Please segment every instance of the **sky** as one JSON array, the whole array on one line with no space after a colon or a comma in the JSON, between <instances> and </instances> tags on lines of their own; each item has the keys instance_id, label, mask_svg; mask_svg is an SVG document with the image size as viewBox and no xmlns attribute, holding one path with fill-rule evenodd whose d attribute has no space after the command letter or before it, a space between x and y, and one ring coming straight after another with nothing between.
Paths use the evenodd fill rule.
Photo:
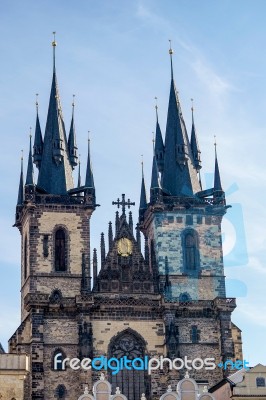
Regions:
<instances>
[{"instance_id":1,"label":"sky","mask_svg":"<svg viewBox=\"0 0 266 400\"><path fill-rule=\"evenodd\" d=\"M75 120L83 180L87 149L87 131L90 130L93 169L96 188L97 203L101 205L93 214L91 222L91 247L99 248L100 232L107 233L108 221L114 220L115 208L110 203L123 193L138 205L139 201L141 174L141 155L143 155L146 184L150 184L152 153L152 133L155 129L155 95L158 99L159 120L163 134L165 129L170 82L169 39L172 39L174 75L188 132L191 128L191 98L194 98L194 113L202 160L202 172L204 187L211 187L214 167L214 134L216 138L222 184L227 196L227 204L232 205L224 219L223 229L225 273L227 280L227 296L237 298L237 307L231 318L242 330L244 357L250 364L266 363L266 303L265 298L266 276L266 212L265 205L266 183L265 167L266 131L265 113L266 105L266 27L265 22L266 4L265 0L134 0L116 0L38 1L0 0L0 113L1 135L0 178L2 190L0 201L0 340L7 350L7 339L14 333L20 322L20 235L17 229L13 228L18 187L21 149L28 153L30 127L35 127L35 94L39 93L39 111L41 126L44 132L52 74L52 32L57 31L56 64L60 95L66 127L70 126L72 94L75 94ZM132 213L137 223L137 206Z\"/></svg>"}]
</instances>

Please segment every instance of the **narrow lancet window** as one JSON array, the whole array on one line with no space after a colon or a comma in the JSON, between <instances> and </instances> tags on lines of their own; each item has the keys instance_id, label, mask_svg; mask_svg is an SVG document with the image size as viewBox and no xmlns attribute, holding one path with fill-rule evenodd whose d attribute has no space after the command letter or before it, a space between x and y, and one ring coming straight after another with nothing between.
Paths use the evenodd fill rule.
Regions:
<instances>
[{"instance_id":1,"label":"narrow lancet window","mask_svg":"<svg viewBox=\"0 0 266 400\"><path fill-rule=\"evenodd\" d=\"M65 231L62 229L58 229L55 234L55 270L58 271L66 271L66 238Z\"/></svg>"}]
</instances>

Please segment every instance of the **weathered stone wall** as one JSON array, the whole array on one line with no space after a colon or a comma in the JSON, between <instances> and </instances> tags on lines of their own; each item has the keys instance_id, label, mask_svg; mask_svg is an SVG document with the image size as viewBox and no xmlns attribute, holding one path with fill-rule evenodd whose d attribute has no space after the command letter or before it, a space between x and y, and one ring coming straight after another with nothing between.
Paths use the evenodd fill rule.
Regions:
<instances>
[{"instance_id":1,"label":"weathered stone wall","mask_svg":"<svg viewBox=\"0 0 266 400\"><path fill-rule=\"evenodd\" d=\"M29 372L29 361L28 357L24 354L17 355L13 354L0 354L0 396L1 400L10 400L13 398L17 400L24 400L24 393L26 380Z\"/></svg>"},{"instance_id":2,"label":"weathered stone wall","mask_svg":"<svg viewBox=\"0 0 266 400\"><path fill-rule=\"evenodd\" d=\"M167 258L167 266L172 284L172 296L177 297L186 291L192 299L196 300L207 299L213 299L218 296L225 297L225 290L222 247L221 230L221 217L194 213L189 213L186 211L173 211L167 212L154 213L153 220L148 229L149 241L153 240L155 249L156 258L160 274L165 275L166 267L166 256ZM183 235L186 229L193 229L196 233L198 239L199 261L199 268L195 271L190 271L190 273L184 269L183 239Z\"/></svg>"}]
</instances>

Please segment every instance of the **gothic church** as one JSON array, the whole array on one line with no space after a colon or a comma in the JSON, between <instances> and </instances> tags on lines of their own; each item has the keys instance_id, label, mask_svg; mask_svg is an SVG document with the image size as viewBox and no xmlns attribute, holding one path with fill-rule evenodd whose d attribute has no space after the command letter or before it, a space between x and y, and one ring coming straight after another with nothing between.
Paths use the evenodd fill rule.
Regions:
<instances>
[{"instance_id":1,"label":"gothic church","mask_svg":"<svg viewBox=\"0 0 266 400\"><path fill-rule=\"evenodd\" d=\"M102 232L99 261L96 250L90 249L90 219L97 208L95 185L90 157L89 142L85 183L81 182L80 173L77 185L73 182L72 171L78 164L74 112L67 137L61 107L54 56L52 84L46 126L43 135L37 114L33 150L30 144L25 183L22 164L16 210L15 223L21 234L21 324L9 341L9 353L26 353L30 355L31 371L25 386L25 399L41 400L62 399L76 399L86 385L90 389L99 376L99 371L74 370L61 364L63 358L100 357L98 356L138 358L162 356L176 358L214 357L217 363L241 357L241 332L231 321L231 314L236 306L235 299L226 297L221 233L221 221L227 209L216 153L213 188L202 190L200 177L201 159L193 116L191 134L189 138L183 117L173 75L172 52L170 48L171 78L166 132L163 140L157 114L155 144L148 201L143 173L141 185L138 224L134 226L130 207L133 203L124 194L114 202L117 208L113 223L109 222L107 240ZM139 400L143 392L148 399L158 399L168 386L185 377L186 369L172 370L165 364L163 370L153 370L150 376L146 370L123 370L116 374L104 371L115 392L117 386L129 400ZM214 370L196 369L189 372L198 384L213 385L223 377L224 370L216 368ZM37 184L33 179L33 162L38 170ZM59 354L59 367L55 369L53 359Z\"/></svg>"}]
</instances>

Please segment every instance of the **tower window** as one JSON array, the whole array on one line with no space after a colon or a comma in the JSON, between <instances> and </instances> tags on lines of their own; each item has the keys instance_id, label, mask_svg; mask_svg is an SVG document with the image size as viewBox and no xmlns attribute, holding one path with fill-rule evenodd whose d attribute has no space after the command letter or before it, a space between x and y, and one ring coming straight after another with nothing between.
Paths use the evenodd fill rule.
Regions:
<instances>
[{"instance_id":1,"label":"tower window","mask_svg":"<svg viewBox=\"0 0 266 400\"><path fill-rule=\"evenodd\" d=\"M55 270L58 271L66 271L67 267L66 262L66 238L65 231L61 228L56 231L55 236Z\"/></svg>"},{"instance_id":2,"label":"tower window","mask_svg":"<svg viewBox=\"0 0 266 400\"><path fill-rule=\"evenodd\" d=\"M261 377L257 377L256 380L256 386L259 387L265 387L265 378Z\"/></svg>"},{"instance_id":3,"label":"tower window","mask_svg":"<svg viewBox=\"0 0 266 400\"><path fill-rule=\"evenodd\" d=\"M28 243L27 236L25 236L24 243L24 279L26 279L28 274Z\"/></svg>"},{"instance_id":4,"label":"tower window","mask_svg":"<svg viewBox=\"0 0 266 400\"><path fill-rule=\"evenodd\" d=\"M187 234L185 240L185 247L186 263L187 269L194 270L196 269L196 252L195 239L193 235L191 234Z\"/></svg>"},{"instance_id":5,"label":"tower window","mask_svg":"<svg viewBox=\"0 0 266 400\"><path fill-rule=\"evenodd\" d=\"M56 398L59 399L65 399L66 393L66 389L64 385L58 385L58 386L56 390Z\"/></svg>"},{"instance_id":6,"label":"tower window","mask_svg":"<svg viewBox=\"0 0 266 400\"><path fill-rule=\"evenodd\" d=\"M198 343L200 340L200 330L196 327L198 326L192 326L190 333L191 338L191 342L194 343Z\"/></svg>"}]
</instances>

